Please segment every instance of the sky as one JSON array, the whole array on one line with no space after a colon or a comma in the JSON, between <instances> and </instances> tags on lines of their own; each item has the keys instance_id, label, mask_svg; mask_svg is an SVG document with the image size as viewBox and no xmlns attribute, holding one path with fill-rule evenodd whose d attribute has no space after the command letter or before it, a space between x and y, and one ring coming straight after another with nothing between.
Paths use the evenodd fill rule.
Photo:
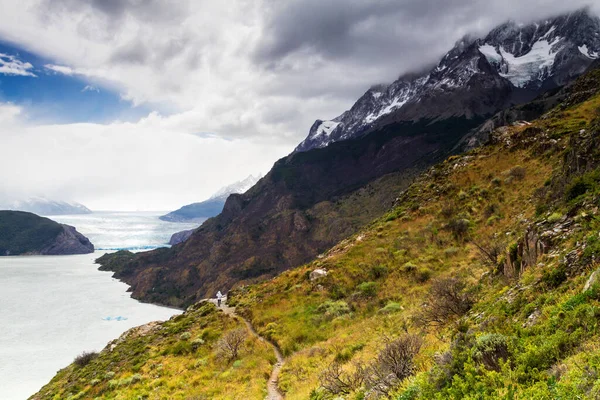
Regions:
<instances>
[{"instance_id":1,"label":"sky","mask_svg":"<svg viewBox=\"0 0 600 400\"><path fill-rule=\"evenodd\" d=\"M206 1L195 0L0 0L0 200L44 196L52 199L78 201L95 210L170 210L208 197L218 189L252 174L265 174L276 160L290 153L305 136L315 119L333 118L349 108L371 85L393 82L399 75L432 65L465 34L483 35L506 19L528 22L576 9L591 1L533 0L251 0ZM590 3L593 11L600 11L598 1Z\"/></svg>"}]
</instances>

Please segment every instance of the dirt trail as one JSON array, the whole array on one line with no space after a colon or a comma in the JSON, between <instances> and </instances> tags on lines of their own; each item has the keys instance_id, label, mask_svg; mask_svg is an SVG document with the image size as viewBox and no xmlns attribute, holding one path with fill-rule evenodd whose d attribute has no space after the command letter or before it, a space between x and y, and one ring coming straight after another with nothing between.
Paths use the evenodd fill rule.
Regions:
<instances>
[{"instance_id":1,"label":"dirt trail","mask_svg":"<svg viewBox=\"0 0 600 400\"><path fill-rule=\"evenodd\" d=\"M277 361L273 368L272 372L267 385L267 396L264 400L283 400L284 398L277 385L280 372L285 360L279 348L265 338L258 334L250 322L239 315L235 313L235 307L231 307L226 304L226 297L219 308L226 314L234 318L239 318L244 322L251 334L258 338L260 340L269 344L273 348ZM216 305L218 301L215 299L208 300Z\"/></svg>"}]
</instances>

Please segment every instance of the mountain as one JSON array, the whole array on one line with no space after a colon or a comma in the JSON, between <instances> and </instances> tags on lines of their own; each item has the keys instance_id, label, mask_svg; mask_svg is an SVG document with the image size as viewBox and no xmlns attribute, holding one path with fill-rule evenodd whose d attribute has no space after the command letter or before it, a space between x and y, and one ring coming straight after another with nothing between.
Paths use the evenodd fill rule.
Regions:
<instances>
[{"instance_id":1,"label":"mountain","mask_svg":"<svg viewBox=\"0 0 600 400\"><path fill-rule=\"evenodd\" d=\"M308 137L296 147L297 152L324 147L333 142L360 137L392 122L426 120L463 116L470 118L489 115L509 106L527 102L549 89L564 85L585 71L600 54L600 18L591 14L587 8L572 13L526 25L509 22L494 29L484 38L463 38L441 60L433 69L419 73L404 75L390 85L378 85L371 88L347 111L332 120L317 120L311 128Z\"/></svg>"},{"instance_id":2,"label":"mountain","mask_svg":"<svg viewBox=\"0 0 600 400\"><path fill-rule=\"evenodd\" d=\"M4 256L13 255L58 255L85 254L94 252L94 246L86 237L82 235L72 226L57 223L47 218L41 217L32 213L17 211L0 211L0 255Z\"/></svg>"},{"instance_id":3,"label":"mountain","mask_svg":"<svg viewBox=\"0 0 600 400\"><path fill-rule=\"evenodd\" d=\"M502 67L493 66L479 49L487 43L507 43L503 31L519 35L525 28L516 33L507 28L516 25L505 24L483 39L463 40L445 56L428 79L409 77L388 88L389 93L409 93L410 99L398 110L377 118L364 130L359 123L346 132L345 140L333 140L325 147L311 147L305 151L296 151L275 163L271 171L246 193L229 195L221 214L207 221L184 242L169 248L139 254L118 269L115 276L130 284L134 297L144 301L186 306L217 291L270 278L284 271L310 261L387 211L401 192L424 170L478 141L484 126L490 126L489 118L497 111L505 112L510 105L539 94L548 98L528 106L511 107L513 114L536 118L570 96L571 87L548 89L579 73L582 63L590 66L595 62L576 47L577 53L564 52L564 67L550 69L519 88L501 75ZM579 43L576 34L582 25L594 27L583 31L588 48L593 50L600 31L598 19L581 11L531 25L532 31L541 30L547 32L528 41L532 47L556 33L573 35L560 40L562 44ZM364 115L369 110L363 96L346 117ZM412 92L421 94L418 101L412 99ZM368 93L372 99L378 98L373 90Z\"/></svg>"},{"instance_id":4,"label":"mountain","mask_svg":"<svg viewBox=\"0 0 600 400\"><path fill-rule=\"evenodd\" d=\"M92 211L80 203L56 200L52 200L41 197L31 197L30 199L14 201L8 204L1 206L1 208L12 210L29 212L37 214L50 216L55 215L64 215L87 214L92 213Z\"/></svg>"},{"instance_id":5,"label":"mountain","mask_svg":"<svg viewBox=\"0 0 600 400\"><path fill-rule=\"evenodd\" d=\"M231 194L245 192L257 183L261 176L254 177L252 174L246 178L220 189L208 199L202 202L189 204L184 206L179 209L159 217L162 221L179 222L191 222L195 221L202 222L206 219L217 215L221 212L225 203L227 197Z\"/></svg>"},{"instance_id":6,"label":"mountain","mask_svg":"<svg viewBox=\"0 0 600 400\"><path fill-rule=\"evenodd\" d=\"M61 371L31 399L93 398L184 398L197 399L262 398L275 386L286 399L384 399L409 400L452 399L597 399L600 392L600 328L600 237L600 69L595 69L532 107L553 103L540 118L492 129L486 144L462 155L454 155L424 171L405 191L397 193L397 201L382 215L307 263L258 284L240 286L227 293L227 308L200 301L164 323L151 323L128 331L99 352L78 357ZM276 346L285 358L282 366L269 344ZM224 350L245 343L233 356ZM132 258L132 253L121 253L119 257ZM178 296L175 287L168 295ZM214 251L228 251L225 245Z\"/></svg>"}]
</instances>

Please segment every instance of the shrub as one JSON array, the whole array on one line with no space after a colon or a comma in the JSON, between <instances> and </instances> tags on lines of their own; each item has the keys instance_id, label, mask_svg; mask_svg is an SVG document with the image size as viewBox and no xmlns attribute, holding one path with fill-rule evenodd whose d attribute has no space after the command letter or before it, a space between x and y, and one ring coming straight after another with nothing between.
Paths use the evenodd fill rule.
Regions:
<instances>
[{"instance_id":1,"label":"shrub","mask_svg":"<svg viewBox=\"0 0 600 400\"><path fill-rule=\"evenodd\" d=\"M192 350L192 346L189 342L185 341L179 341L172 346L168 348L163 351L163 354L181 355L190 353Z\"/></svg>"},{"instance_id":2,"label":"shrub","mask_svg":"<svg viewBox=\"0 0 600 400\"><path fill-rule=\"evenodd\" d=\"M549 271L544 271L542 277L542 281L548 288L553 289L557 287L567 279L566 271L566 267L562 264L559 266Z\"/></svg>"},{"instance_id":3,"label":"shrub","mask_svg":"<svg viewBox=\"0 0 600 400\"><path fill-rule=\"evenodd\" d=\"M181 334L180 337L181 340L189 340L191 337L191 333L189 332L185 332Z\"/></svg>"},{"instance_id":4,"label":"shrub","mask_svg":"<svg viewBox=\"0 0 600 400\"><path fill-rule=\"evenodd\" d=\"M229 361L235 360L238 356L245 342L247 337L247 333L246 329L242 328L239 328L228 331L219 340L216 345L217 355L225 357Z\"/></svg>"},{"instance_id":5,"label":"shrub","mask_svg":"<svg viewBox=\"0 0 600 400\"><path fill-rule=\"evenodd\" d=\"M378 284L375 282L364 282L358 285L358 289L361 295L365 297L373 297L377 294Z\"/></svg>"},{"instance_id":6,"label":"shrub","mask_svg":"<svg viewBox=\"0 0 600 400\"><path fill-rule=\"evenodd\" d=\"M405 379L412 375L415 371L415 367L414 358L418 353L422 345L422 339L415 335L407 334L393 340L387 339L386 345L379 353L374 363L369 367L366 379L368 387L372 390L382 395L387 396Z\"/></svg>"},{"instance_id":7,"label":"shrub","mask_svg":"<svg viewBox=\"0 0 600 400\"><path fill-rule=\"evenodd\" d=\"M206 342L201 338L195 338L191 343L191 345L192 351L196 351Z\"/></svg>"},{"instance_id":8,"label":"shrub","mask_svg":"<svg viewBox=\"0 0 600 400\"><path fill-rule=\"evenodd\" d=\"M340 363L344 363L350 360L354 355L357 351L359 351L364 348L364 344L360 343L345 348L341 350L337 351L335 356L334 361Z\"/></svg>"},{"instance_id":9,"label":"shrub","mask_svg":"<svg viewBox=\"0 0 600 400\"><path fill-rule=\"evenodd\" d=\"M98 357L98 353L96 352L84 352L77 356L76 356L74 360L74 364L81 368L87 365L96 358Z\"/></svg>"},{"instance_id":10,"label":"shrub","mask_svg":"<svg viewBox=\"0 0 600 400\"><path fill-rule=\"evenodd\" d=\"M402 270L403 272L407 272L408 273L416 271L419 268L414 263L410 262L407 262L403 265Z\"/></svg>"},{"instance_id":11,"label":"shrub","mask_svg":"<svg viewBox=\"0 0 600 400\"><path fill-rule=\"evenodd\" d=\"M460 251L460 249L456 247L449 247L444 250L444 255L449 258L457 255Z\"/></svg>"},{"instance_id":12,"label":"shrub","mask_svg":"<svg viewBox=\"0 0 600 400\"><path fill-rule=\"evenodd\" d=\"M584 251L581 257L582 264L587 265L595 261L600 254L600 239L597 235L593 234L588 237L586 241L586 246Z\"/></svg>"},{"instance_id":13,"label":"shrub","mask_svg":"<svg viewBox=\"0 0 600 400\"><path fill-rule=\"evenodd\" d=\"M331 319L350 313L350 308L348 304L344 301L327 301L323 303L318 306L317 311L324 315L327 319Z\"/></svg>"},{"instance_id":14,"label":"shrub","mask_svg":"<svg viewBox=\"0 0 600 400\"><path fill-rule=\"evenodd\" d=\"M484 210L484 216L486 219L498 213L499 213L500 209L498 204L494 203L487 205Z\"/></svg>"},{"instance_id":15,"label":"shrub","mask_svg":"<svg viewBox=\"0 0 600 400\"><path fill-rule=\"evenodd\" d=\"M469 231L470 225L470 221L466 219L462 218L457 218L450 220L445 228L451 232L455 239L460 240L464 239L467 235Z\"/></svg>"},{"instance_id":16,"label":"shrub","mask_svg":"<svg viewBox=\"0 0 600 400\"><path fill-rule=\"evenodd\" d=\"M559 213L555 212L556 213L552 213L547 219L548 222L551 223L555 223L559 221L563 218L563 215Z\"/></svg>"},{"instance_id":17,"label":"shrub","mask_svg":"<svg viewBox=\"0 0 600 400\"><path fill-rule=\"evenodd\" d=\"M501 368L501 360L507 361L510 355L508 344L508 340L504 335L498 334L487 334L481 336L478 338L474 347L474 359L480 362L488 369L499 372Z\"/></svg>"},{"instance_id":18,"label":"shrub","mask_svg":"<svg viewBox=\"0 0 600 400\"><path fill-rule=\"evenodd\" d=\"M441 213L441 214L444 218L448 219L454 216L456 212L455 208L451 205L446 205L442 208Z\"/></svg>"},{"instance_id":19,"label":"shrub","mask_svg":"<svg viewBox=\"0 0 600 400\"><path fill-rule=\"evenodd\" d=\"M566 194L566 200L569 201L573 200L584 194L592 188L592 184L583 178L578 178L572 183L567 187Z\"/></svg>"},{"instance_id":20,"label":"shrub","mask_svg":"<svg viewBox=\"0 0 600 400\"><path fill-rule=\"evenodd\" d=\"M362 386L365 379L365 369L360 365L355 365L355 372L348 372L344 371L341 364L337 362L334 362L328 366L319 377L321 387L327 392L334 395L345 394L349 394Z\"/></svg>"},{"instance_id":21,"label":"shrub","mask_svg":"<svg viewBox=\"0 0 600 400\"><path fill-rule=\"evenodd\" d=\"M432 273L431 269L426 268L423 268L419 269L415 276L416 280L421 283L427 282L431 277Z\"/></svg>"},{"instance_id":22,"label":"shrub","mask_svg":"<svg viewBox=\"0 0 600 400\"><path fill-rule=\"evenodd\" d=\"M502 254L506 248L506 244L502 239L494 238L486 242L478 243L474 241L472 242L478 250L481 261L484 265L487 265L493 267L497 266L499 262L499 258Z\"/></svg>"},{"instance_id":23,"label":"shrub","mask_svg":"<svg viewBox=\"0 0 600 400\"><path fill-rule=\"evenodd\" d=\"M390 301L386 305L386 306L380 309L379 312L385 314L389 314L398 312L402 310L402 306L399 303Z\"/></svg>"},{"instance_id":24,"label":"shrub","mask_svg":"<svg viewBox=\"0 0 600 400\"><path fill-rule=\"evenodd\" d=\"M526 169L523 167L519 165L513 167L508 171L508 175L513 178L517 180L521 180L525 178L526 174Z\"/></svg>"},{"instance_id":25,"label":"shrub","mask_svg":"<svg viewBox=\"0 0 600 400\"><path fill-rule=\"evenodd\" d=\"M371 276L375 279L379 279L384 277L387 276L388 272L388 267L385 265L379 264L381 265L376 265L371 268Z\"/></svg>"},{"instance_id":26,"label":"shrub","mask_svg":"<svg viewBox=\"0 0 600 400\"><path fill-rule=\"evenodd\" d=\"M418 321L425 326L430 325L442 325L451 320L462 317L470 310L474 303L474 299L465 289L465 284L457 278L436 279L432 284L427 297L427 302L424 306L421 312L417 317Z\"/></svg>"}]
</instances>

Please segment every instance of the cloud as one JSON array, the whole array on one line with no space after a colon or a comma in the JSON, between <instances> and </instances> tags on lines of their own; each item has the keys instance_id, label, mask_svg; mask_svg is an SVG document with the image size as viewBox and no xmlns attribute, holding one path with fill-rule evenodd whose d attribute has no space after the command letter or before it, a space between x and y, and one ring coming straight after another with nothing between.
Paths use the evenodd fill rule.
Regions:
<instances>
[{"instance_id":1,"label":"cloud","mask_svg":"<svg viewBox=\"0 0 600 400\"><path fill-rule=\"evenodd\" d=\"M0 149L7 149L0 158L0 169L3 183L0 189L0 198L24 198L32 196L45 196L49 198L77 200L94 209L134 209L169 210L185 204L205 199L222 186L246 177L250 173L264 173L269 170L273 162L287 147L281 144L268 145L247 139L229 141L216 137L200 137L188 134L166 124L155 123L158 116L153 115L134 123L117 122L109 124L32 125L20 116L21 108L10 104L0 104L0 126L6 128L0 136Z\"/></svg>"},{"instance_id":2,"label":"cloud","mask_svg":"<svg viewBox=\"0 0 600 400\"><path fill-rule=\"evenodd\" d=\"M0 53L0 74L18 76L22 76L37 77L31 70L33 70L33 65L28 62L24 62L20 60L15 56L2 53Z\"/></svg>"},{"instance_id":3,"label":"cloud","mask_svg":"<svg viewBox=\"0 0 600 400\"><path fill-rule=\"evenodd\" d=\"M57 73L69 76L76 74L76 72L73 68L66 66L56 65L50 64L46 64L44 67L49 70L55 72L53 73Z\"/></svg>"},{"instance_id":4,"label":"cloud","mask_svg":"<svg viewBox=\"0 0 600 400\"><path fill-rule=\"evenodd\" d=\"M100 91L100 89L95 86L91 85L87 85L80 91L83 92L94 92L99 93Z\"/></svg>"},{"instance_id":5,"label":"cloud","mask_svg":"<svg viewBox=\"0 0 600 400\"><path fill-rule=\"evenodd\" d=\"M468 33L482 34L508 18L526 22L581 7L589 0L538 0L525 2L521 0L285 0L196 1L142 0L21 0L17 8L12 0L0 0L0 38L49 60L45 72L75 76L91 86L117 92L134 105L142 104L155 111L131 126L116 121L108 125L58 126L24 124L19 131L45 144L54 134L64 139L70 152L92 152L92 145L102 149L102 159L93 159L119 177L111 187L109 175L98 171L99 167L82 160L75 178L56 185L88 198L86 194L76 188L78 182L96 197L105 193L91 187L92 183L133 201L136 192L145 193L151 189L137 185L138 180L152 188L158 197L169 193L190 198L186 184L209 194L222 184L245 177L227 168L228 162L246 172L246 167L237 163L239 151L248 154L247 162L259 171L293 149L306 135L314 120L335 117L347 109L373 84L391 82L401 74L435 63L460 38ZM139 164L126 167L135 172L136 183L122 181L118 171L112 168L129 157ZM211 159L212 150L222 158L201 164L199 158ZM61 163L49 155L39 155L49 163ZM194 149L195 156L178 157L188 149ZM28 185L38 184L51 190L48 184L31 180ZM122 142L132 146L128 151L120 148ZM71 172L66 168L55 170L56 174ZM153 172L168 179L152 178ZM153 161L160 165L160 171L154 170ZM598 12L600 5L597 1L592 10ZM24 68L25 73L34 73L32 68ZM120 149L111 153L110 144Z\"/></svg>"}]
</instances>

